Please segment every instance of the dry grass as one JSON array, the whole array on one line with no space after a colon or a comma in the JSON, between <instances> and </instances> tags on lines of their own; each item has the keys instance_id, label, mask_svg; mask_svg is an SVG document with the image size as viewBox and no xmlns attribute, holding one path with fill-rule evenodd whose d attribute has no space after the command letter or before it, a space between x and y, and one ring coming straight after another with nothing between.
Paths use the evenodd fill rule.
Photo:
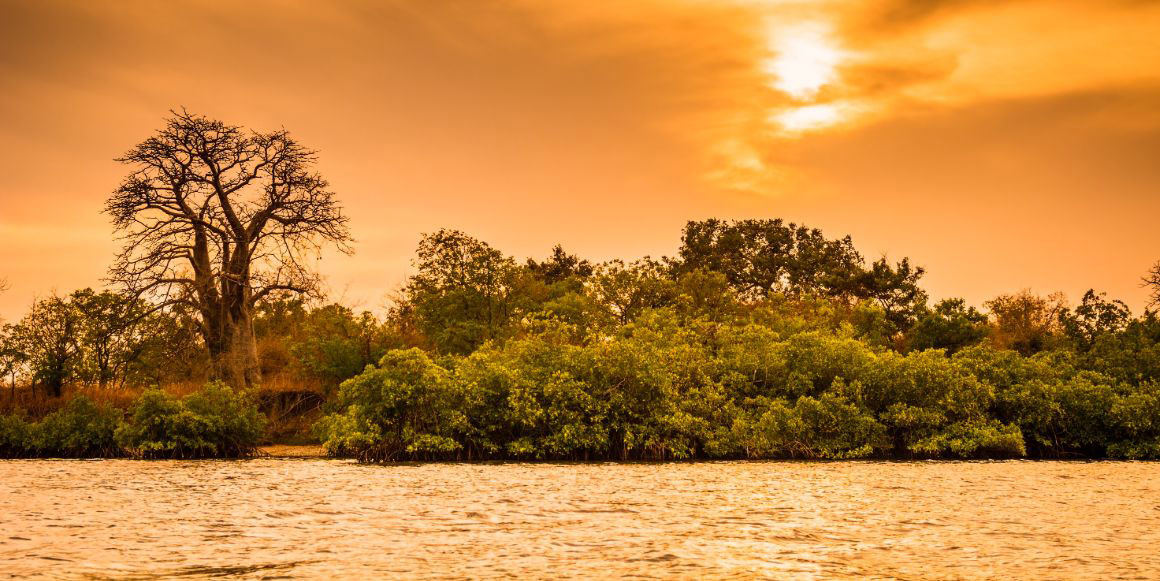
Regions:
<instances>
[{"instance_id":1,"label":"dry grass","mask_svg":"<svg viewBox=\"0 0 1160 581\"><path fill-rule=\"evenodd\" d=\"M42 388L22 387L4 389L0 397L0 415L23 411L33 418L38 419L58 410L75 397L83 395L98 404L126 410L140 394L142 390L131 388L119 389L101 388L97 386L78 385L65 387L60 398L49 397Z\"/></svg>"}]
</instances>

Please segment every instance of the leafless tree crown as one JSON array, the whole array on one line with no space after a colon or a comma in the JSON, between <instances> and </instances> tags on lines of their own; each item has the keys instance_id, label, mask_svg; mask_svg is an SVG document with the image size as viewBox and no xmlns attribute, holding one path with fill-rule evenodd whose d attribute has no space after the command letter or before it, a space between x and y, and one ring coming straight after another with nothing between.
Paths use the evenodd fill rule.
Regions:
<instances>
[{"instance_id":1,"label":"leafless tree crown","mask_svg":"<svg viewBox=\"0 0 1160 581\"><path fill-rule=\"evenodd\" d=\"M284 130L266 133L254 132L183 111L172 113L164 128L117 160L135 168L107 202L106 211L111 217L124 245L111 269L111 279L133 292L160 300L160 304L186 302L196 309L231 295L250 305L277 291L312 293L318 290L318 277L309 267L307 258L327 242L349 252L348 224L325 179L312 170L317 154L299 144Z\"/></svg>"}]
</instances>

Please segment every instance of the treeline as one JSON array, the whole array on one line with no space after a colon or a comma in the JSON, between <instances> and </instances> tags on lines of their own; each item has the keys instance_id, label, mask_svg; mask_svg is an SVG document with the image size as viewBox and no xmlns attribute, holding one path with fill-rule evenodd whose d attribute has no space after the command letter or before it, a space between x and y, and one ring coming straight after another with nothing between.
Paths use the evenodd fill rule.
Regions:
<instances>
[{"instance_id":1,"label":"treeline","mask_svg":"<svg viewBox=\"0 0 1160 581\"><path fill-rule=\"evenodd\" d=\"M1160 455L1160 323L1153 311L1134 317L1123 303L1090 290L1075 307L1058 295L1040 297L1026 291L994 298L978 309L957 298L931 303L920 285L923 270L906 259L865 261L849 238L830 239L818 230L776 220L689 222L676 257L592 263L556 247L547 258L521 261L459 231L443 230L421 238L410 279L384 316L272 295L257 305L252 319L264 387L317 391L330 401L316 432L332 452L372 460L433 459L590 459L940 457L1094 457L1153 458ZM198 317L173 303L163 308L114 293L86 291L42 300L0 336L0 363L11 384L56 397L69 385L116 391L208 380L210 364Z\"/></svg>"},{"instance_id":2,"label":"treeline","mask_svg":"<svg viewBox=\"0 0 1160 581\"><path fill-rule=\"evenodd\" d=\"M210 380L209 356L198 329L199 319L182 308L154 309L148 302L115 292L83 289L64 296L53 295L37 301L20 321L0 326L0 378L9 388L8 402L15 400L17 389L36 392L43 397L60 398L69 387L114 392L133 391L156 385L200 384ZM273 299L260 304L254 323L263 370L271 383L287 388L330 393L343 381L379 359L389 348L403 346L402 339L393 335L393 326L368 312L358 312L338 304L310 306L302 299Z\"/></svg>"},{"instance_id":3,"label":"treeline","mask_svg":"<svg viewBox=\"0 0 1160 581\"><path fill-rule=\"evenodd\" d=\"M819 231L775 220L690 222L677 258L591 264L556 248L548 259L521 264L484 243L452 230L425 236L393 324L419 348L389 351L375 367L344 383L331 413L318 424L319 434L333 453L373 461L412 459L603 459L949 457L1086 457L1153 458L1160 456L1160 323L1153 311L1134 319L1125 305L1091 291L1072 309L1057 295L1041 297L1025 292L988 300L985 314L956 298L931 305L918 283L924 271L907 261L865 263L849 239L826 239Z\"/></svg>"}]
</instances>

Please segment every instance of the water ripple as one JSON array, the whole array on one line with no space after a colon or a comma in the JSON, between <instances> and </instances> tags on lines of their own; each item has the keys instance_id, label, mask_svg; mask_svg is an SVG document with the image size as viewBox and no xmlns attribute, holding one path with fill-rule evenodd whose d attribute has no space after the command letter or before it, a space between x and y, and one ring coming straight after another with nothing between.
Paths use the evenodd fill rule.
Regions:
<instances>
[{"instance_id":1,"label":"water ripple","mask_svg":"<svg viewBox=\"0 0 1160 581\"><path fill-rule=\"evenodd\" d=\"M268 579L356 577L469 578L789 578L970 579L974 578L1119 579L1160 577L1160 463L932 462L609 464L439 464L370 467L341 461L261 459L241 462L3 461L0 469L0 578L148 579L162 577Z\"/></svg>"}]
</instances>

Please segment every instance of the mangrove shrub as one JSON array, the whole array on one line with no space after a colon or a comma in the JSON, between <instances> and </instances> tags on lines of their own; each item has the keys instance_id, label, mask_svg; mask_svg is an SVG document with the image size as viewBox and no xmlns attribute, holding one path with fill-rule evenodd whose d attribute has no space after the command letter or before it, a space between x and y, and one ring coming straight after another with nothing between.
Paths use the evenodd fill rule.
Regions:
<instances>
[{"instance_id":1,"label":"mangrove shrub","mask_svg":"<svg viewBox=\"0 0 1160 581\"><path fill-rule=\"evenodd\" d=\"M158 389L147 390L134 404L127 419L116 431L117 442L131 453L147 458L234 458L250 455L255 449L262 434L265 418L259 411L253 397L248 391L232 389L222 382L211 382L198 391L178 399Z\"/></svg>"}]
</instances>

